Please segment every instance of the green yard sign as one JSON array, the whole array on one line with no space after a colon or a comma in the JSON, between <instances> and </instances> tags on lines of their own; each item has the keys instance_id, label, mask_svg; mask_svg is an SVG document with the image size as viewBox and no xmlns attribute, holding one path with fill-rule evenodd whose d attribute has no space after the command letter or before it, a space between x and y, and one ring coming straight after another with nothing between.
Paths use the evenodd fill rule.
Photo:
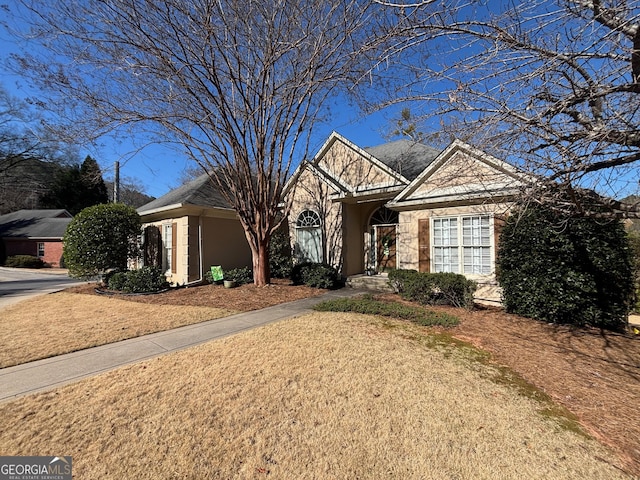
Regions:
<instances>
[{"instance_id":1,"label":"green yard sign","mask_svg":"<svg viewBox=\"0 0 640 480\"><path fill-rule=\"evenodd\" d=\"M219 281L223 280L224 276L222 267L220 266L211 266L211 272L213 281Z\"/></svg>"}]
</instances>

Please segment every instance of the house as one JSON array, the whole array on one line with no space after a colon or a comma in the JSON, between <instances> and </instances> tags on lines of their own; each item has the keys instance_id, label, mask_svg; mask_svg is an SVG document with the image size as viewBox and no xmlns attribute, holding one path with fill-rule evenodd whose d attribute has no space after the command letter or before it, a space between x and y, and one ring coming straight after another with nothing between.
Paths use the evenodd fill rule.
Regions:
<instances>
[{"instance_id":1,"label":"house","mask_svg":"<svg viewBox=\"0 0 640 480\"><path fill-rule=\"evenodd\" d=\"M242 227L236 213L212 182L207 173L138 208L143 224L143 264L161 266L171 283L183 285L202 281L206 272L214 265L220 265L225 269L245 267L252 264L251 252Z\"/></svg>"},{"instance_id":2,"label":"house","mask_svg":"<svg viewBox=\"0 0 640 480\"><path fill-rule=\"evenodd\" d=\"M0 216L0 239L3 244L5 256L24 255L31 255L40 258L47 266L54 267L62 266L63 245L62 240L67 227L73 216L65 209L42 209L40 210L20 210Z\"/></svg>"},{"instance_id":3,"label":"house","mask_svg":"<svg viewBox=\"0 0 640 480\"><path fill-rule=\"evenodd\" d=\"M285 188L284 197L291 205L289 225L294 253L299 260L324 261L334 266L347 277L373 271L382 272L393 268L414 269L423 272L456 272L478 281L477 297L498 301L499 293L495 279L495 257L500 228L515 196L525 184L523 174L509 164L457 140L441 151L409 140L399 140L371 148L361 148L340 135L334 132L311 160L302 162Z\"/></svg>"}]
</instances>

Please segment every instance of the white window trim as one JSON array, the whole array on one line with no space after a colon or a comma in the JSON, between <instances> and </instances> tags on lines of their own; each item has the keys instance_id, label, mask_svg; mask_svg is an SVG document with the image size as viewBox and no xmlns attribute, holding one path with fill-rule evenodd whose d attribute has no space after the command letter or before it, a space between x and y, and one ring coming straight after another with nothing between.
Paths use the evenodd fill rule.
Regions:
<instances>
[{"instance_id":1,"label":"white window trim","mask_svg":"<svg viewBox=\"0 0 640 480\"><path fill-rule=\"evenodd\" d=\"M162 267L164 271L165 275L172 275L172 267L171 263L172 259L172 241L173 243L172 234L173 230L172 223L163 223L161 235L162 235L162 246L163 250L162 255Z\"/></svg>"},{"instance_id":2,"label":"white window trim","mask_svg":"<svg viewBox=\"0 0 640 480\"><path fill-rule=\"evenodd\" d=\"M314 259L305 255L305 261L309 260L313 261L322 262L324 258L324 247L322 244L322 218L318 212L310 208L306 208L301 210L297 217L295 226L296 236L295 241L299 248L302 243L301 240L301 232L305 232L314 235L318 235L319 245L318 244L319 250L315 252L318 256L318 258ZM318 220L312 224L314 225L299 225L302 215L308 212L313 214L314 220ZM309 220L313 216L309 215L305 215L305 220ZM307 221L302 223L308 223Z\"/></svg>"},{"instance_id":3,"label":"white window trim","mask_svg":"<svg viewBox=\"0 0 640 480\"><path fill-rule=\"evenodd\" d=\"M37 257L39 258L43 258L45 255L45 242L37 242ZM40 247L41 245L42 247L42 249ZM41 249L42 251L42 255L41 253Z\"/></svg>"},{"instance_id":4,"label":"white window trim","mask_svg":"<svg viewBox=\"0 0 640 480\"><path fill-rule=\"evenodd\" d=\"M435 250L437 246L435 244L435 220L451 219L453 218L457 219L458 241L457 247L458 249L458 273L462 274L471 279L484 279L495 275L495 261L496 257L495 244L494 215L485 213L467 213L455 215L443 215L430 218L430 253L431 257L430 266L430 271L435 274ZM463 218L470 218L473 217L489 217L489 235L490 261L491 271L487 274L479 274L463 273L464 267L464 257L463 232Z\"/></svg>"}]
</instances>

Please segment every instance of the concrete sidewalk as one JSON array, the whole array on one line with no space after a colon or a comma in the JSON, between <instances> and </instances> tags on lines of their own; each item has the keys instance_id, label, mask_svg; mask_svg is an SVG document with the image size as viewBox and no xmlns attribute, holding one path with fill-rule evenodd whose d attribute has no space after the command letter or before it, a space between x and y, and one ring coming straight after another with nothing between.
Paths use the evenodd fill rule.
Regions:
<instances>
[{"instance_id":1,"label":"concrete sidewalk","mask_svg":"<svg viewBox=\"0 0 640 480\"><path fill-rule=\"evenodd\" d=\"M143 336L131 339L6 368L0 370L0 403L33 393L48 390L133 363L191 347L203 343L308 312L313 305L329 299L353 296L366 292L358 289L344 288L323 295L278 305L260 310L240 314Z\"/></svg>"}]
</instances>

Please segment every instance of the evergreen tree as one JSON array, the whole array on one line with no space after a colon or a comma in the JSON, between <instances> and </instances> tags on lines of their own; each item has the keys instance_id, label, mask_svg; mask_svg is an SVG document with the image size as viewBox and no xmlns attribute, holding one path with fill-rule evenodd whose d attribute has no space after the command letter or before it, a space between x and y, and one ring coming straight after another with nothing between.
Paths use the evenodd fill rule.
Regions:
<instances>
[{"instance_id":1,"label":"evergreen tree","mask_svg":"<svg viewBox=\"0 0 640 480\"><path fill-rule=\"evenodd\" d=\"M80 169L81 179L84 189L84 201L85 205L80 209L98 204L108 203L108 195L106 186L104 182L100 168L96 160L89 156L87 156L82 164Z\"/></svg>"},{"instance_id":2,"label":"evergreen tree","mask_svg":"<svg viewBox=\"0 0 640 480\"><path fill-rule=\"evenodd\" d=\"M87 156L81 165L74 165L61 169L60 173L56 176L50 189L41 199L41 206L45 208L63 208L75 215L85 208L99 204L108 203L107 190L98 164L92 157Z\"/></svg>"}]
</instances>

